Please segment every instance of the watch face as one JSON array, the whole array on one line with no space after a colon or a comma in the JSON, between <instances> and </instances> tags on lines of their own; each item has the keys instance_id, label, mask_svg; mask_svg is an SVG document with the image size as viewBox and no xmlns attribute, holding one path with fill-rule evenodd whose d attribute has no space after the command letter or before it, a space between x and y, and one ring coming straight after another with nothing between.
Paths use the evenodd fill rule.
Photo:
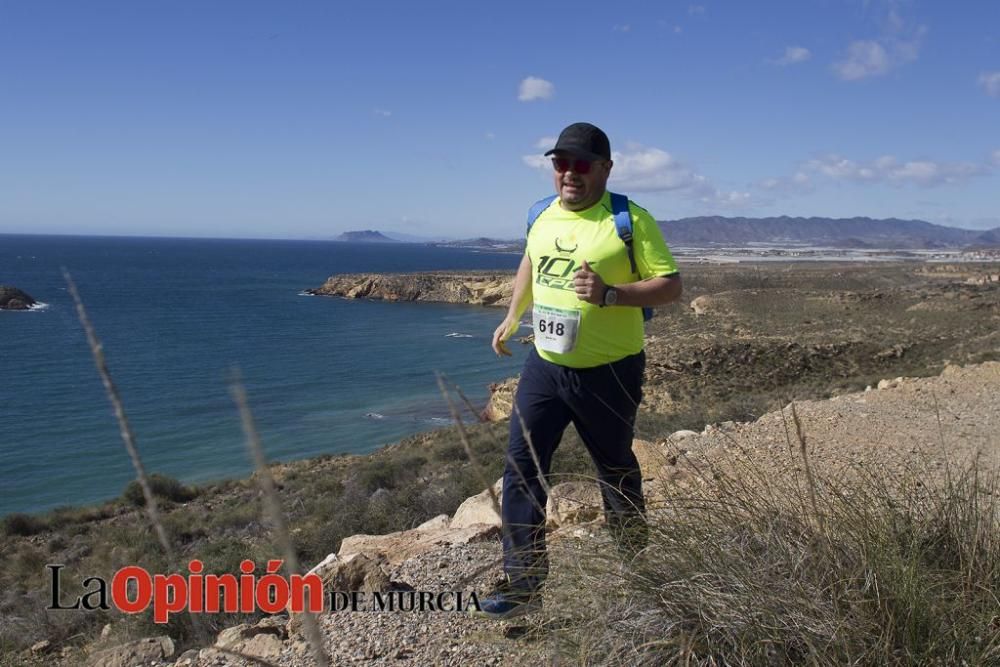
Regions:
<instances>
[{"instance_id":1,"label":"watch face","mask_svg":"<svg viewBox=\"0 0 1000 667\"><path fill-rule=\"evenodd\" d=\"M609 288L605 294L604 300L606 305L615 305L617 301L618 293L615 288Z\"/></svg>"}]
</instances>

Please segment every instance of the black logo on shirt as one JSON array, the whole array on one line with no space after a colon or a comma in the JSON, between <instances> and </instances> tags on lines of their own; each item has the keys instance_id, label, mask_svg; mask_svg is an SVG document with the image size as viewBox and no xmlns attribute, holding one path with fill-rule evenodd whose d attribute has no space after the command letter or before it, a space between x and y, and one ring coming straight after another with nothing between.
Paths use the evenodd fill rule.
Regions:
<instances>
[{"instance_id":1,"label":"black logo on shirt","mask_svg":"<svg viewBox=\"0 0 1000 667\"><path fill-rule=\"evenodd\" d=\"M553 256L542 256L538 264L536 284L556 289L574 290L573 275L582 267L569 258Z\"/></svg>"},{"instance_id":2,"label":"black logo on shirt","mask_svg":"<svg viewBox=\"0 0 1000 667\"><path fill-rule=\"evenodd\" d=\"M572 253L576 251L579 245L578 242L571 248L565 248L560 245L560 240L557 236L555 239L555 246L557 251L563 253Z\"/></svg>"}]
</instances>

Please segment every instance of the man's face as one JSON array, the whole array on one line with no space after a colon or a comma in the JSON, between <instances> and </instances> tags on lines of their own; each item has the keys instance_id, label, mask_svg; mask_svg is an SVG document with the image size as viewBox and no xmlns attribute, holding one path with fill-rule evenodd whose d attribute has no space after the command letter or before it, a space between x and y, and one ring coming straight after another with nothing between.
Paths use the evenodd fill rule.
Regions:
<instances>
[{"instance_id":1,"label":"man's face","mask_svg":"<svg viewBox=\"0 0 1000 667\"><path fill-rule=\"evenodd\" d=\"M562 152L552 155L555 188L560 198L560 204L565 210L578 211L586 209L597 203L604 194L612 165L610 160L588 160Z\"/></svg>"}]
</instances>

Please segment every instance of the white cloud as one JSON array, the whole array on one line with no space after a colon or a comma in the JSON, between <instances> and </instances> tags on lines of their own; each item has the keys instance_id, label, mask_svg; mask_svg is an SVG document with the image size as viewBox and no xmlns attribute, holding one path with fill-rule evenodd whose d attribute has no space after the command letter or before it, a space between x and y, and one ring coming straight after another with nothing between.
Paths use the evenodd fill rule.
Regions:
<instances>
[{"instance_id":1,"label":"white cloud","mask_svg":"<svg viewBox=\"0 0 1000 667\"><path fill-rule=\"evenodd\" d=\"M621 25L617 25L613 26L613 30L617 32L629 32L631 26L628 24Z\"/></svg>"},{"instance_id":2,"label":"white cloud","mask_svg":"<svg viewBox=\"0 0 1000 667\"><path fill-rule=\"evenodd\" d=\"M808 48L796 46L790 46L785 48L785 52L781 57L771 61L774 64L784 66L804 62L810 59L812 55Z\"/></svg>"},{"instance_id":3,"label":"white cloud","mask_svg":"<svg viewBox=\"0 0 1000 667\"><path fill-rule=\"evenodd\" d=\"M547 170L552 168L550 158L537 154L533 154L531 155L523 155L522 160L525 165L537 169Z\"/></svg>"},{"instance_id":4,"label":"white cloud","mask_svg":"<svg viewBox=\"0 0 1000 667\"><path fill-rule=\"evenodd\" d=\"M613 165L609 183L628 191L639 192L690 190L708 186L707 178L674 159L669 153L657 148L648 148L638 145L631 145L628 152L612 152Z\"/></svg>"},{"instance_id":5,"label":"white cloud","mask_svg":"<svg viewBox=\"0 0 1000 667\"><path fill-rule=\"evenodd\" d=\"M833 70L841 80L851 81L869 77L882 75L888 72L890 68L890 61L888 53L877 41L855 41L849 45L845 59L833 64Z\"/></svg>"},{"instance_id":6,"label":"white cloud","mask_svg":"<svg viewBox=\"0 0 1000 667\"><path fill-rule=\"evenodd\" d=\"M523 102L531 101L541 99L549 99L553 97L554 93L554 85L550 82L546 80L532 76L530 76L520 81L518 99Z\"/></svg>"},{"instance_id":7,"label":"white cloud","mask_svg":"<svg viewBox=\"0 0 1000 667\"><path fill-rule=\"evenodd\" d=\"M627 192L649 192L678 191L689 196L696 197L706 196L717 192L705 176L698 173L690 167L678 161L665 150L630 143L626 151L613 151L612 156L614 164L609 181L610 185ZM551 160L541 155L534 154L521 156L523 163L530 167L545 170L551 170ZM540 149L547 149L555 145L555 139L546 137L539 140L536 145Z\"/></svg>"},{"instance_id":8,"label":"white cloud","mask_svg":"<svg viewBox=\"0 0 1000 667\"><path fill-rule=\"evenodd\" d=\"M659 148L630 144L625 151L613 151L612 156L614 164L609 181L609 189L629 193L654 192L672 192L689 199L695 200L712 209L742 210L758 206L764 203L750 192L740 191L723 191L714 186L706 177L687 165L677 160L669 153ZM551 170L550 159L537 155L524 155L521 159L527 166L546 171ZM551 146L545 139L538 143Z\"/></svg>"},{"instance_id":9,"label":"white cloud","mask_svg":"<svg viewBox=\"0 0 1000 667\"><path fill-rule=\"evenodd\" d=\"M542 150L546 151L550 149L555 145L557 141L557 137L550 137L546 136L541 138L535 143L535 147Z\"/></svg>"},{"instance_id":10,"label":"white cloud","mask_svg":"<svg viewBox=\"0 0 1000 667\"><path fill-rule=\"evenodd\" d=\"M927 188L964 182L974 177L986 174L990 171L990 165L968 162L957 162L953 163L929 160L917 160L901 161L893 156L883 156L869 162L858 162L836 155L829 155L805 162L804 171L824 176L834 180L865 184L882 183L892 185L912 185Z\"/></svg>"},{"instance_id":11,"label":"white cloud","mask_svg":"<svg viewBox=\"0 0 1000 667\"><path fill-rule=\"evenodd\" d=\"M1000 97L1000 70L995 71L981 73L978 79L978 83L982 86L985 92L992 97Z\"/></svg>"},{"instance_id":12,"label":"white cloud","mask_svg":"<svg viewBox=\"0 0 1000 667\"><path fill-rule=\"evenodd\" d=\"M495 133L491 131L487 131L484 136L488 140L494 140L496 137Z\"/></svg>"},{"instance_id":13,"label":"white cloud","mask_svg":"<svg viewBox=\"0 0 1000 667\"><path fill-rule=\"evenodd\" d=\"M707 12L705 6L701 5L689 5L688 10L688 14L692 16L697 15L703 15Z\"/></svg>"},{"instance_id":14,"label":"white cloud","mask_svg":"<svg viewBox=\"0 0 1000 667\"><path fill-rule=\"evenodd\" d=\"M682 32L682 27L680 26L675 26L673 29L674 34L681 34Z\"/></svg>"},{"instance_id":15,"label":"white cloud","mask_svg":"<svg viewBox=\"0 0 1000 667\"><path fill-rule=\"evenodd\" d=\"M869 40L855 40L848 45L845 56L830 67L841 80L852 81L884 75L896 68L914 61L918 58L923 39L927 31L926 26L909 24L891 7L887 17L883 23L881 34L878 38Z\"/></svg>"},{"instance_id":16,"label":"white cloud","mask_svg":"<svg viewBox=\"0 0 1000 667\"><path fill-rule=\"evenodd\" d=\"M388 110L377 108L373 109L373 114L384 117L390 117L392 114L392 112Z\"/></svg>"}]
</instances>

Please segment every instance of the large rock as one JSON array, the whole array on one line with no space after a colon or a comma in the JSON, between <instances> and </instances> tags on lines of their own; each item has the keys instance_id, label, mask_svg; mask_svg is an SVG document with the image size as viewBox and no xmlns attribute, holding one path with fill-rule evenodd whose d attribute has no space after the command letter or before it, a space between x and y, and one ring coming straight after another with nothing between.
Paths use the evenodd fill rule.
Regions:
<instances>
[{"instance_id":1,"label":"large rock","mask_svg":"<svg viewBox=\"0 0 1000 667\"><path fill-rule=\"evenodd\" d=\"M37 303L35 299L26 293L19 289L11 286L0 285L0 309L15 310L26 310Z\"/></svg>"},{"instance_id":2,"label":"large rock","mask_svg":"<svg viewBox=\"0 0 1000 667\"><path fill-rule=\"evenodd\" d=\"M216 647L267 660L279 659L284 641L288 638L287 625L288 621L280 617L266 617L256 624L242 624L223 630L218 636L214 647Z\"/></svg>"},{"instance_id":3,"label":"large rock","mask_svg":"<svg viewBox=\"0 0 1000 667\"><path fill-rule=\"evenodd\" d=\"M323 582L325 591L363 591L367 594L386 591L390 586L390 579L377 560L364 553L356 553L345 556L331 554L310 570L309 574L317 574Z\"/></svg>"},{"instance_id":4,"label":"large rock","mask_svg":"<svg viewBox=\"0 0 1000 667\"><path fill-rule=\"evenodd\" d=\"M94 667L130 667L172 657L175 651L173 640L167 636L159 636L152 638L146 638L96 652L91 658L90 664Z\"/></svg>"},{"instance_id":5,"label":"large rock","mask_svg":"<svg viewBox=\"0 0 1000 667\"><path fill-rule=\"evenodd\" d=\"M384 592L392 589L392 582L380 565L381 557L376 554L362 553L354 553L346 556L331 554L310 570L308 574L317 574L323 582L324 595L329 595L331 591L348 592L361 591L368 597L375 592ZM302 634L303 624L302 614L290 612L290 619L287 627L290 634L297 635Z\"/></svg>"},{"instance_id":6,"label":"large rock","mask_svg":"<svg viewBox=\"0 0 1000 667\"><path fill-rule=\"evenodd\" d=\"M502 421L511 417L513 408L514 397L519 378L510 378L498 383L494 383L489 386L490 396L486 407L483 413L483 418L487 421Z\"/></svg>"},{"instance_id":7,"label":"large rock","mask_svg":"<svg viewBox=\"0 0 1000 667\"><path fill-rule=\"evenodd\" d=\"M450 517L446 514L441 514L419 525L416 529L426 531L449 528L450 524Z\"/></svg>"},{"instance_id":8,"label":"large rock","mask_svg":"<svg viewBox=\"0 0 1000 667\"><path fill-rule=\"evenodd\" d=\"M463 528L446 527L442 528L422 529L418 528L384 535L354 535L343 540L338 555L344 557L353 554L361 553L391 565L396 565L441 546L452 545L460 545L496 539L500 533L499 526L484 524L474 524Z\"/></svg>"},{"instance_id":9,"label":"large rock","mask_svg":"<svg viewBox=\"0 0 1000 667\"><path fill-rule=\"evenodd\" d=\"M465 500L456 511L449 524L450 528L464 528L476 525L487 525L501 527L501 519L496 505L487 489L480 493ZM503 478L501 478L492 486L498 504L502 497Z\"/></svg>"}]
</instances>

